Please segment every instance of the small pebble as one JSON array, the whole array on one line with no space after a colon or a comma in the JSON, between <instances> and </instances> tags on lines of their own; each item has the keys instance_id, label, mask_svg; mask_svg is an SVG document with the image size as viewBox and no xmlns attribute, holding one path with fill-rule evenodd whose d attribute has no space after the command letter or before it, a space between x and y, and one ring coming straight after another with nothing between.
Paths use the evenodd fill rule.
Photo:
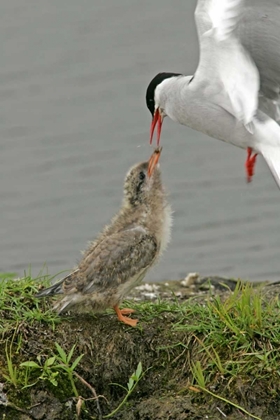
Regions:
<instances>
[{"instance_id":1,"label":"small pebble","mask_svg":"<svg viewBox=\"0 0 280 420\"><path fill-rule=\"evenodd\" d=\"M146 284L144 284L135 288L140 291L154 292L158 290L159 288L160 287L154 284L144 283Z\"/></svg>"},{"instance_id":2,"label":"small pebble","mask_svg":"<svg viewBox=\"0 0 280 420\"><path fill-rule=\"evenodd\" d=\"M181 285L184 287L190 287L194 285L194 284L199 282L200 278L200 277L199 273L189 273L185 278L185 279L181 281Z\"/></svg>"}]
</instances>

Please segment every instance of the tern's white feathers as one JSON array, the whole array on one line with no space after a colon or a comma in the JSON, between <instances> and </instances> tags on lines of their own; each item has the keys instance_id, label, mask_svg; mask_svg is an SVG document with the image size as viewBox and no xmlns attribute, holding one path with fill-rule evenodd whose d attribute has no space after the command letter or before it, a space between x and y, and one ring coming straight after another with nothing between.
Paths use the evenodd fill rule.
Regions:
<instances>
[{"instance_id":1,"label":"tern's white feathers","mask_svg":"<svg viewBox=\"0 0 280 420\"><path fill-rule=\"evenodd\" d=\"M280 0L198 0L195 14L195 18L200 44L200 59L194 77L165 73L161 73L152 80L147 90L146 100L149 110L153 113L152 104L159 108L162 116L166 115L175 121L218 139L263 155L279 187L280 187L280 165L279 161L280 139L280 69ZM154 90L154 95L151 101L151 94Z\"/></svg>"}]
</instances>

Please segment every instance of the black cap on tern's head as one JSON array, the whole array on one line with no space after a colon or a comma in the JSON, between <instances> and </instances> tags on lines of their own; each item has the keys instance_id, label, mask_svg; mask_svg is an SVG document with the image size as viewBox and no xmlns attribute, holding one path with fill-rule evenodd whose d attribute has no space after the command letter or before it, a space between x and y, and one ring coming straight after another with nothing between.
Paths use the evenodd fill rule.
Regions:
<instances>
[{"instance_id":1,"label":"black cap on tern's head","mask_svg":"<svg viewBox=\"0 0 280 420\"><path fill-rule=\"evenodd\" d=\"M177 73L163 72L158 74L151 80L151 81L148 86L146 93L146 104L152 115L153 116L154 116L155 108L155 91L157 86L164 80L171 77L177 76L181 76L182 74Z\"/></svg>"},{"instance_id":2,"label":"black cap on tern's head","mask_svg":"<svg viewBox=\"0 0 280 420\"><path fill-rule=\"evenodd\" d=\"M176 73L168 73L160 73L155 76L150 83L147 89L146 94L146 104L152 115L152 120L150 130L150 144L152 143L153 135L156 125L157 127L157 145L159 146L161 130L163 120L164 116L164 110L160 108L160 104L155 104L155 92L157 87L165 80L169 78L174 77L182 76L182 74Z\"/></svg>"}]
</instances>

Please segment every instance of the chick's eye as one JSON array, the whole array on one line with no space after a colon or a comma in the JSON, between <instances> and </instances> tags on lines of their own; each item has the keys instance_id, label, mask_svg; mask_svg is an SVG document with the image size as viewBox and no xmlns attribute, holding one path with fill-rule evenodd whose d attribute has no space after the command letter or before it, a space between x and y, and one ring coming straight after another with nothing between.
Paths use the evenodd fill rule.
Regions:
<instances>
[{"instance_id":1,"label":"chick's eye","mask_svg":"<svg viewBox=\"0 0 280 420\"><path fill-rule=\"evenodd\" d=\"M142 170L139 174L139 178L140 180L144 180L146 176L144 172Z\"/></svg>"}]
</instances>

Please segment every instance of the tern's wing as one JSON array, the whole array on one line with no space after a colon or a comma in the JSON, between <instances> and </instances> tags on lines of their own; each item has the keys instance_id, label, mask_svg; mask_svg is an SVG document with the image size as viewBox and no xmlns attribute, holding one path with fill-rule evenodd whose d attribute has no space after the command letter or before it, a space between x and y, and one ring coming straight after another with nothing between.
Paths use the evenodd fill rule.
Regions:
<instances>
[{"instance_id":1,"label":"tern's wing","mask_svg":"<svg viewBox=\"0 0 280 420\"><path fill-rule=\"evenodd\" d=\"M42 290L37 295L37 297L52 296L58 294L89 293L96 291L104 290L108 287L117 286L124 283L139 273L140 274L154 262L157 252L157 243L154 237L150 235L142 228L136 228L119 232L106 237L98 244L95 243L92 252L88 251L85 258L81 261L78 268L73 272L50 287Z\"/></svg>"},{"instance_id":2,"label":"tern's wing","mask_svg":"<svg viewBox=\"0 0 280 420\"><path fill-rule=\"evenodd\" d=\"M214 27L217 29L220 35L224 35L228 33L233 31L237 23L237 18L240 14L239 6L240 0L198 0L197 5L195 11L195 20L199 38L200 40L204 33L210 30Z\"/></svg>"},{"instance_id":3,"label":"tern's wing","mask_svg":"<svg viewBox=\"0 0 280 420\"><path fill-rule=\"evenodd\" d=\"M258 105L259 77L258 71L256 66L249 54L243 46L236 35L236 29L244 11L244 0L199 0L195 16L200 39L200 57L199 64L192 83L194 88L200 87L205 95L214 103L223 108L245 124L250 131L250 124L256 112Z\"/></svg>"},{"instance_id":4,"label":"tern's wing","mask_svg":"<svg viewBox=\"0 0 280 420\"><path fill-rule=\"evenodd\" d=\"M79 265L80 273L78 280L74 287L82 293L90 293L96 290L101 290L122 284L149 267L155 259L157 252L157 243L155 238L144 230L145 229L130 229L116 233L104 238L102 242L94 248L93 253L87 253L87 257L81 261ZM72 284L64 284L65 293L71 293Z\"/></svg>"},{"instance_id":5,"label":"tern's wing","mask_svg":"<svg viewBox=\"0 0 280 420\"><path fill-rule=\"evenodd\" d=\"M237 34L242 44L250 54L258 69L260 77L260 86L259 107L268 115L279 122L280 118L280 50L279 46L280 40L280 0L246 0L245 5L244 12L237 27Z\"/></svg>"},{"instance_id":6,"label":"tern's wing","mask_svg":"<svg viewBox=\"0 0 280 420\"><path fill-rule=\"evenodd\" d=\"M79 274L79 269L75 269L75 270L65 277L51 286L47 288L40 290L36 295L36 297L41 298L41 297L52 296L59 294L63 294L64 292L64 285L67 284L74 284L76 281L77 277Z\"/></svg>"},{"instance_id":7,"label":"tern's wing","mask_svg":"<svg viewBox=\"0 0 280 420\"><path fill-rule=\"evenodd\" d=\"M213 86L211 93L219 105L224 104L225 108L237 117L243 119L246 123L254 112L257 101L256 91L259 91L259 108L272 118L279 122L280 116L280 0L199 0L196 7L195 16L201 51L201 74L205 79L205 71L209 75L207 79L216 82L216 91ZM216 37L206 39L206 32ZM255 67L257 67L259 74L259 83ZM230 94L232 89L236 90L235 95ZM225 93L229 92L229 97L224 99ZM223 38L227 43L219 43ZM220 89L220 95L216 94ZM241 100L242 106L238 105Z\"/></svg>"}]
</instances>

